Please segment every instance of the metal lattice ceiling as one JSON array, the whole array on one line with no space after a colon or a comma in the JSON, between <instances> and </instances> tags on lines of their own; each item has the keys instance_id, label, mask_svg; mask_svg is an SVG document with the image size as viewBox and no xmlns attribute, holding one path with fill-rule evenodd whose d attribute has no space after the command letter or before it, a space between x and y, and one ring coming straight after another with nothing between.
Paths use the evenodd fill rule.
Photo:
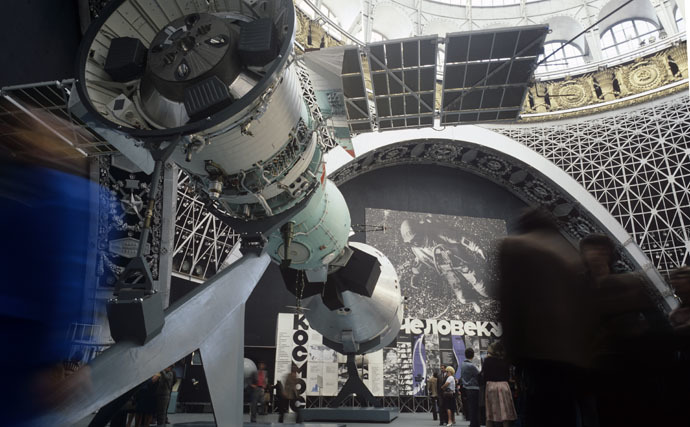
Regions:
<instances>
[{"instance_id":1,"label":"metal lattice ceiling","mask_svg":"<svg viewBox=\"0 0 690 427\"><path fill-rule=\"evenodd\" d=\"M566 124L547 124L494 129L499 132L531 148L552 161L584 186L626 229L663 274L690 261L690 134L690 97L686 95L654 105L605 117Z\"/></svg>"}]
</instances>

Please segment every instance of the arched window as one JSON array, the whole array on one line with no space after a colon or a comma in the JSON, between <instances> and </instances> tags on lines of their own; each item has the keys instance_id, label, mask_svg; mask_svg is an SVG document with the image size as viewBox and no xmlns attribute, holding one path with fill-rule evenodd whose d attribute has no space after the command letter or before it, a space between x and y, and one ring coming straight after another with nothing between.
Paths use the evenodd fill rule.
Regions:
<instances>
[{"instance_id":1,"label":"arched window","mask_svg":"<svg viewBox=\"0 0 690 427\"><path fill-rule=\"evenodd\" d=\"M687 29L685 29L685 24L682 13L681 12L679 7L676 7L674 15L675 15L675 20L677 24L677 27L679 32L683 32Z\"/></svg>"},{"instance_id":2,"label":"arched window","mask_svg":"<svg viewBox=\"0 0 690 427\"><path fill-rule=\"evenodd\" d=\"M654 25L646 21L640 20L628 20L617 24L605 31L601 37L602 54L604 58L611 58L634 50L647 43L658 40L659 36L659 29Z\"/></svg>"},{"instance_id":3,"label":"arched window","mask_svg":"<svg viewBox=\"0 0 690 427\"><path fill-rule=\"evenodd\" d=\"M570 43L557 52L546 61L539 66L535 72L535 74L544 73L584 65L584 57L580 49ZM564 44L562 41L553 41L545 44L544 47L544 55L539 55L539 61L550 55Z\"/></svg>"}]
</instances>

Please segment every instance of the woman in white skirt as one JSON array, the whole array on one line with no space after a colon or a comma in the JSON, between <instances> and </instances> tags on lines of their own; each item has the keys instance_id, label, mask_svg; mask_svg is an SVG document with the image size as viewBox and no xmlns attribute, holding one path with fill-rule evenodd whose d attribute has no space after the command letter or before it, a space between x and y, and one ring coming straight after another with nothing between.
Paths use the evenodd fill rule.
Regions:
<instances>
[{"instance_id":1,"label":"woman in white skirt","mask_svg":"<svg viewBox=\"0 0 690 427\"><path fill-rule=\"evenodd\" d=\"M497 426L509 427L512 421L517 419L515 408L513 402L512 393L508 382L509 378L509 371L510 367L503 357L502 345L497 342L489 346L487 358L483 361L481 376L485 382L485 396L487 427L499 427Z\"/></svg>"},{"instance_id":2,"label":"woman in white skirt","mask_svg":"<svg viewBox=\"0 0 690 427\"><path fill-rule=\"evenodd\" d=\"M455 425L455 420L456 402L455 395L456 383L454 375L455 375L455 371L453 367L450 366L446 367L447 376L445 381L442 387L444 404L447 412L447 422L446 426L449 427Z\"/></svg>"}]
</instances>

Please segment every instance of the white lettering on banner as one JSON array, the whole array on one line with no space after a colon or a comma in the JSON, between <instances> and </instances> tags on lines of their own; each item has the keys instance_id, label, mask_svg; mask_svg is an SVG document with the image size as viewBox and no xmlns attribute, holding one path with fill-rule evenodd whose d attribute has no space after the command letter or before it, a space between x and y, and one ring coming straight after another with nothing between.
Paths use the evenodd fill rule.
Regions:
<instances>
[{"instance_id":1,"label":"white lettering on banner","mask_svg":"<svg viewBox=\"0 0 690 427\"><path fill-rule=\"evenodd\" d=\"M488 324L488 322L476 322L477 330L477 335L482 336L490 336L490 332L487 328Z\"/></svg>"},{"instance_id":2,"label":"white lettering on banner","mask_svg":"<svg viewBox=\"0 0 690 427\"><path fill-rule=\"evenodd\" d=\"M424 329L424 323L422 320L418 319L412 319L411 326L410 330L412 334L417 335L422 334L422 333Z\"/></svg>"},{"instance_id":3,"label":"white lettering on banner","mask_svg":"<svg viewBox=\"0 0 690 427\"><path fill-rule=\"evenodd\" d=\"M453 335L460 336L464 335L463 324L463 322L458 320L452 320L450 321L451 329L451 334Z\"/></svg>"},{"instance_id":4,"label":"white lettering on banner","mask_svg":"<svg viewBox=\"0 0 690 427\"><path fill-rule=\"evenodd\" d=\"M444 320L440 320L438 323L438 328L439 334L444 335L448 335L451 331L450 325L448 321Z\"/></svg>"},{"instance_id":5,"label":"white lettering on banner","mask_svg":"<svg viewBox=\"0 0 690 427\"><path fill-rule=\"evenodd\" d=\"M414 335L425 334L432 334L436 333L440 335L471 336L489 337L491 336L500 337L502 334L502 328L500 322L475 321L445 320L431 319L425 320L413 318L404 318L401 327L401 332Z\"/></svg>"},{"instance_id":6,"label":"white lettering on banner","mask_svg":"<svg viewBox=\"0 0 690 427\"><path fill-rule=\"evenodd\" d=\"M404 333L409 334L410 334L410 323L411 319L409 318L404 318L401 327L401 331L404 331Z\"/></svg>"},{"instance_id":7,"label":"white lettering on banner","mask_svg":"<svg viewBox=\"0 0 690 427\"><path fill-rule=\"evenodd\" d=\"M426 326L424 330L424 334L436 334L437 332L437 323L436 319L431 319L426 321Z\"/></svg>"},{"instance_id":8,"label":"white lettering on banner","mask_svg":"<svg viewBox=\"0 0 690 427\"><path fill-rule=\"evenodd\" d=\"M292 355L293 363L297 368L298 381L296 385L296 391L297 397L296 401L291 402L291 406L293 410L297 410L296 402L300 402L300 407L304 407L306 403L304 395L307 389L305 380L307 377L308 362L306 362L308 352L305 345L308 341L309 337L307 330L309 329L308 323L304 315L294 315L293 328L295 331L293 335L293 341L296 346L293 348ZM305 362L300 364L297 362Z\"/></svg>"}]
</instances>

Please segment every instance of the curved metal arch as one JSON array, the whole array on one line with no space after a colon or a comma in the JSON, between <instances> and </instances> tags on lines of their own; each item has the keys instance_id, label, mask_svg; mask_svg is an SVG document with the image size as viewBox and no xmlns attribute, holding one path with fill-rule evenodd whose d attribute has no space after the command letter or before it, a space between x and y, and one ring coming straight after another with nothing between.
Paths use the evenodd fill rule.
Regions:
<instances>
[{"instance_id":1,"label":"curved metal arch","mask_svg":"<svg viewBox=\"0 0 690 427\"><path fill-rule=\"evenodd\" d=\"M623 263L630 269L641 271L659 293L659 306L667 311L679 305L671 289L653 264L618 221L581 185L560 168L539 154L507 137L477 126L460 126L441 130L423 129L391 131L380 134L364 134L354 139L355 151L363 153L347 164L333 157L329 170L340 167L328 175L338 186L368 171L384 167L406 164L431 164L464 170L494 182L503 187L531 206L542 206L554 214L563 233L574 245L587 234L595 232L606 233L618 244Z\"/></svg>"}]
</instances>

